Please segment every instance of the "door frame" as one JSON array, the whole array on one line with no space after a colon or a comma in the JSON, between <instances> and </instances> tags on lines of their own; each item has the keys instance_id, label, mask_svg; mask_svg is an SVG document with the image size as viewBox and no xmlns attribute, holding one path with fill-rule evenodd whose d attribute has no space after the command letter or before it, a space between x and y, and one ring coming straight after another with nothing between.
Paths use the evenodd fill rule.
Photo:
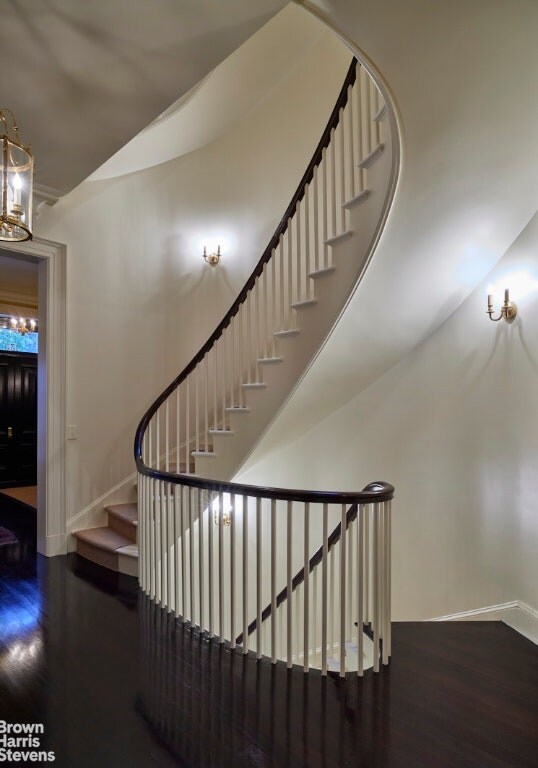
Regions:
<instances>
[{"instance_id":1,"label":"door frame","mask_svg":"<svg viewBox=\"0 0 538 768\"><path fill-rule=\"evenodd\" d=\"M36 237L32 240L19 243L0 243L0 248L14 254L18 253L33 256L38 260L38 310L39 332L38 367L38 420L37 465L38 499L37 522L37 551L48 557L67 553L66 518L66 473L65 469L66 445L66 247L62 244Z\"/></svg>"}]
</instances>

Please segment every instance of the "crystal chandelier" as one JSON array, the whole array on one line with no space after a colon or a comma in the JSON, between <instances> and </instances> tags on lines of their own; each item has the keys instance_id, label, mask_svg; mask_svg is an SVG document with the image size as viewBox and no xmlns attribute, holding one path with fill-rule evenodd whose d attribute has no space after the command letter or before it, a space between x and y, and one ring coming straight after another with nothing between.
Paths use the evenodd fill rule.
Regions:
<instances>
[{"instance_id":1,"label":"crystal chandelier","mask_svg":"<svg viewBox=\"0 0 538 768\"><path fill-rule=\"evenodd\" d=\"M34 160L29 145L23 145L20 140L18 127L13 113L8 108L0 108L0 129L4 132L0 135L1 149L0 166L1 184L0 241L16 242L31 239L33 170ZM11 131L8 125L8 120L11 124Z\"/></svg>"}]
</instances>

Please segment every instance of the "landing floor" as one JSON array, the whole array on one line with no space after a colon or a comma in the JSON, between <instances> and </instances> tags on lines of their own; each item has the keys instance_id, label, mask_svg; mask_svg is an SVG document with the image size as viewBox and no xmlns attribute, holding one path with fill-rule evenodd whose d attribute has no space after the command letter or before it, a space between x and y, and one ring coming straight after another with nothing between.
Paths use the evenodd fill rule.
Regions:
<instances>
[{"instance_id":1,"label":"landing floor","mask_svg":"<svg viewBox=\"0 0 538 768\"><path fill-rule=\"evenodd\" d=\"M191 635L132 589L132 582L107 578L98 570L75 574L76 556L51 559L3 558L0 550L0 720L44 724L41 746L56 753L55 765L64 768L142 768L161 766L318 768L366 767L415 768L490 768L536 766L538 722L538 648L505 626L497 623L395 624L391 669L378 677L370 673L363 680L341 681L258 664Z\"/></svg>"}]
</instances>

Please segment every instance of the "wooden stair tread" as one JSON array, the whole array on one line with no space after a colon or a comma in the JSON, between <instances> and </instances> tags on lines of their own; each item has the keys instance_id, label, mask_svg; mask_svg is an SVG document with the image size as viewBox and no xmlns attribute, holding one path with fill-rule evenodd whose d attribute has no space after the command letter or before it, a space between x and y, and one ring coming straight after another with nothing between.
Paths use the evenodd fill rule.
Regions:
<instances>
[{"instance_id":1,"label":"wooden stair tread","mask_svg":"<svg viewBox=\"0 0 538 768\"><path fill-rule=\"evenodd\" d=\"M132 546L133 542L120 534L108 527L101 527L81 530L74 532L74 536L79 540L91 545L99 549L111 552L115 552L120 548Z\"/></svg>"},{"instance_id":2,"label":"wooden stair tread","mask_svg":"<svg viewBox=\"0 0 538 768\"><path fill-rule=\"evenodd\" d=\"M123 503L121 504L110 505L106 507L106 511L113 516L136 526L138 522L138 507L136 503Z\"/></svg>"}]
</instances>

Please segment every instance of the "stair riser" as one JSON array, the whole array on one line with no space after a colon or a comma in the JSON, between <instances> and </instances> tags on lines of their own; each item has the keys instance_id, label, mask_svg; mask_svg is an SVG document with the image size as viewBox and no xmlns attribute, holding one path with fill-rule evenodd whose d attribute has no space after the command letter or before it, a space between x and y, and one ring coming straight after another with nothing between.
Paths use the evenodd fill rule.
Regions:
<instances>
[{"instance_id":1,"label":"stair riser","mask_svg":"<svg viewBox=\"0 0 538 768\"><path fill-rule=\"evenodd\" d=\"M76 540L76 552L81 556L97 564L114 571L118 572L118 557L116 553L104 550L94 546L87 542Z\"/></svg>"},{"instance_id":2,"label":"stair riser","mask_svg":"<svg viewBox=\"0 0 538 768\"><path fill-rule=\"evenodd\" d=\"M136 526L109 513L108 516L108 524L110 528L131 541L136 544L137 542L137 526Z\"/></svg>"}]
</instances>

